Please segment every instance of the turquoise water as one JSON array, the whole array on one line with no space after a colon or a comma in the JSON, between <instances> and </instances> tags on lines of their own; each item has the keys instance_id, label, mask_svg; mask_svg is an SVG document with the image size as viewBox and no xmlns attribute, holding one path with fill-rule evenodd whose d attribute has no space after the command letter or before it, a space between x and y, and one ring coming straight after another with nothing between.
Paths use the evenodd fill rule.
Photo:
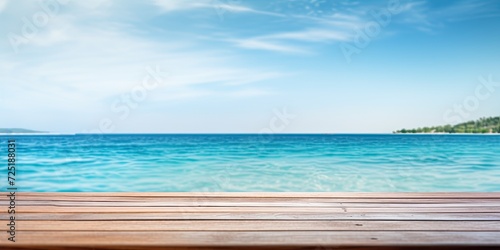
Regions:
<instances>
[{"instance_id":1,"label":"turquoise water","mask_svg":"<svg viewBox=\"0 0 500 250\"><path fill-rule=\"evenodd\" d=\"M78 135L74 136L17 136L17 185L20 191L202 191L368 191L500 191L500 136L447 135L221 135ZM6 167L0 182L3 191L7 186ZM3 148L7 150L7 140L13 137L1 137ZM7 153L4 149L3 162L7 162Z\"/></svg>"}]
</instances>

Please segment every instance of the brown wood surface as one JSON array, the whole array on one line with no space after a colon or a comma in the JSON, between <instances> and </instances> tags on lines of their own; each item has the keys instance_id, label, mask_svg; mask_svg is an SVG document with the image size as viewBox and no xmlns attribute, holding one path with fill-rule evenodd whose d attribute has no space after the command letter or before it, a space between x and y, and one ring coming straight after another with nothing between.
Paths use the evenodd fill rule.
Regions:
<instances>
[{"instance_id":1,"label":"brown wood surface","mask_svg":"<svg viewBox=\"0 0 500 250\"><path fill-rule=\"evenodd\" d=\"M212 249L218 247L277 249L363 249L367 248L390 249L416 247L462 249L466 247L500 247L500 193L16 193L16 243L7 241L8 205L7 193L0 193L0 217L3 235L0 239L0 249L132 249L143 248L160 249L164 247Z\"/></svg>"},{"instance_id":2,"label":"brown wood surface","mask_svg":"<svg viewBox=\"0 0 500 250\"><path fill-rule=\"evenodd\" d=\"M108 192L86 193L60 192L56 193L42 192L25 192L18 195L29 197L39 196L44 197L48 195L55 197L175 197L198 198L204 198L213 197L218 198L222 197L245 198L349 198L353 199L364 198L400 198L404 199L413 198L437 198L442 199L451 198L494 199L499 199L499 192L444 192L422 193L388 192L368 193L350 192L337 192L331 193L327 192L319 193L311 193L289 192L285 193L261 192L247 192L243 193L235 192L181 192L177 193L173 192L164 193L160 192L143 193L129 192Z\"/></svg>"}]
</instances>

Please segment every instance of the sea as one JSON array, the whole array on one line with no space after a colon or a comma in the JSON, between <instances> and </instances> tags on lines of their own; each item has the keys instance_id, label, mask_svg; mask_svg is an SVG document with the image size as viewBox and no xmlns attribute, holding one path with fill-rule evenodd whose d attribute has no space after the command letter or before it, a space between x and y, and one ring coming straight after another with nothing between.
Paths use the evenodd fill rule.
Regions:
<instances>
[{"instance_id":1,"label":"sea","mask_svg":"<svg viewBox=\"0 0 500 250\"><path fill-rule=\"evenodd\" d=\"M8 160L8 140L15 140L15 185L17 191L56 192L425 192L454 191L487 192L500 191L500 136L474 135L435 135L365 134L270 134L266 135L250 134L114 134L78 135L20 135L0 136L3 152L1 158L5 167L1 171L0 188L5 192L9 186L7 166Z\"/></svg>"}]
</instances>

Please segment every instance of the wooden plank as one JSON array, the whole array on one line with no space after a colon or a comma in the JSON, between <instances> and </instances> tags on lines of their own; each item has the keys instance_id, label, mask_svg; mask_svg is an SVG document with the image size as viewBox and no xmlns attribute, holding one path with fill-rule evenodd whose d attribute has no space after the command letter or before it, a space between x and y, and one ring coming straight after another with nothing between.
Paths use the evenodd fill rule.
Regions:
<instances>
[{"instance_id":1,"label":"wooden plank","mask_svg":"<svg viewBox=\"0 0 500 250\"><path fill-rule=\"evenodd\" d=\"M90 247L145 246L172 247L263 246L311 247L316 246L399 246L403 245L426 246L475 246L500 245L500 193L293 193L18 193L16 201L16 212L17 246L35 246ZM5 210L0 210L0 220L7 220L9 216ZM5 239L0 238L0 247L11 246ZM0 198L0 206L8 203L7 196Z\"/></svg>"},{"instance_id":2,"label":"wooden plank","mask_svg":"<svg viewBox=\"0 0 500 250\"><path fill-rule=\"evenodd\" d=\"M304 220L308 221L325 220L370 220L413 221L454 221L458 220L465 221L500 221L500 213L310 213L290 212L282 213L278 212L268 213L190 213L183 213L175 212L173 213L43 213L17 214L15 218L19 221L36 220L51 221L49 220L60 221L72 221L76 220L89 221L106 221L129 220ZM0 220L5 220L9 217L5 213L0 215Z\"/></svg>"},{"instance_id":3,"label":"wooden plank","mask_svg":"<svg viewBox=\"0 0 500 250\"><path fill-rule=\"evenodd\" d=\"M245 246L176 246L127 246L119 245L121 246L112 245L95 247L95 246L88 247L74 246L70 247L64 246L55 246L51 245L41 246L29 245L31 246L17 247L11 247L7 246L1 249L4 250L94 250L98 249L105 250L135 250L139 249L158 250L256 250L254 249L263 250L470 250L472 246L434 246L430 245L426 246ZM473 250L497 250L497 248L490 246L473 246Z\"/></svg>"},{"instance_id":4,"label":"wooden plank","mask_svg":"<svg viewBox=\"0 0 500 250\"><path fill-rule=\"evenodd\" d=\"M20 223L17 229L19 231L90 231L94 230L103 231L445 231L496 231L500 232L500 221L385 221L276 221L272 220L258 221L253 220L245 221L230 221L226 220L204 221L191 220L189 221L115 221L111 222L105 221L66 221L62 223L58 221L24 221Z\"/></svg>"},{"instance_id":5,"label":"wooden plank","mask_svg":"<svg viewBox=\"0 0 500 250\"><path fill-rule=\"evenodd\" d=\"M198 203L222 202L233 203L249 202L262 203L302 203L306 204L315 203L367 203L374 204L378 203L385 204L429 204L482 203L500 203L500 198L479 199L463 198L455 198L441 199L431 198L427 199L421 198L418 199L414 198L399 199L393 198L384 199L380 198L294 198L290 197L272 198L267 198L241 197L237 198L233 197L202 197L198 198L180 197L89 197L67 196L38 196L26 197L22 196L17 199L22 202L34 202L38 201L55 202L60 202L64 201L73 202L113 202L117 203L122 202L138 202L142 203L159 202ZM4 203L8 201L0 201Z\"/></svg>"},{"instance_id":6,"label":"wooden plank","mask_svg":"<svg viewBox=\"0 0 500 250\"><path fill-rule=\"evenodd\" d=\"M73 246L70 248L62 246L30 246L28 247L7 247L1 249L4 250L17 250L21 249L30 250L69 250L67 249L76 250L133 250L141 249L156 250L257 250L332 250L406 250L470 250L472 246L434 246L430 245L426 246L336 246L332 247L326 246L232 246L218 246L214 247L204 246L200 247L178 246L169 247L157 246L111 246L87 247ZM474 250L496 250L496 248L489 246L474 246Z\"/></svg>"},{"instance_id":7,"label":"wooden plank","mask_svg":"<svg viewBox=\"0 0 500 250\"><path fill-rule=\"evenodd\" d=\"M432 193L418 192L407 193L403 192L380 192L376 193L350 192L333 192L311 193L289 192L247 192L243 193L239 192L229 192L225 193L217 192L145 192L75 192L71 193L65 192L18 192L19 197L39 196L48 197L60 197L64 196L77 197L195 197L215 197L219 198L224 197L232 197L239 198L243 197L266 198L280 198L284 197L301 198L399 198L403 199L412 198L438 198L442 199L451 198L477 199L500 198L500 192L430 192ZM0 196L3 197L9 193L0 191Z\"/></svg>"},{"instance_id":8,"label":"wooden plank","mask_svg":"<svg viewBox=\"0 0 500 250\"><path fill-rule=\"evenodd\" d=\"M395 232L391 231L379 232L345 231L341 232L323 231L300 232L280 231L270 232L266 231L260 232L166 232L162 231L150 232L112 232L92 231L70 232L49 232L19 231L17 237L17 246L34 245L41 246L46 245L87 246L91 247L131 245L136 246L263 246L381 246L397 246L406 245L410 246L429 245L446 245L450 246L461 245L475 246L500 245L500 232ZM9 244L4 237L0 237L0 245Z\"/></svg>"},{"instance_id":9,"label":"wooden plank","mask_svg":"<svg viewBox=\"0 0 500 250\"><path fill-rule=\"evenodd\" d=\"M458 203L424 203L420 204L416 203L409 204L405 203L361 203L339 202L311 202L307 203L301 202L247 202L243 201L239 202L210 201L190 202L176 202L178 201L164 202L105 202L83 201L29 201L17 200L16 204L20 206L46 206L50 205L55 206L82 207L90 206L95 207L187 207L191 206L198 207L202 206L207 207L290 207L334 207L332 208L356 207L425 207L429 208L434 207L482 207L491 206L496 207L500 206L500 201L480 203L482 202ZM0 202L0 206L8 206L8 201Z\"/></svg>"},{"instance_id":10,"label":"wooden plank","mask_svg":"<svg viewBox=\"0 0 500 250\"><path fill-rule=\"evenodd\" d=\"M125 246L121 245L119 246L113 245L94 247L96 246L89 247L71 246L73 247L48 245L44 246L37 246L31 245L26 247L27 246L11 247L7 246L1 249L4 250L94 250L98 249L105 250L136 250L140 249L157 250L256 250L254 249L263 250L470 250L472 246L336 246L332 247L328 246L210 246L142 246ZM489 246L474 246L473 250L497 250L496 248Z\"/></svg>"},{"instance_id":11,"label":"wooden plank","mask_svg":"<svg viewBox=\"0 0 500 250\"><path fill-rule=\"evenodd\" d=\"M20 213L155 213L159 212L168 213L176 212L185 213L194 213L213 212L226 213L231 212L238 213L242 212L247 213L251 212L255 213L266 212L266 213L279 211L280 213L291 212L316 213L345 213L349 212L356 213L375 213L379 212L392 213L496 213L500 212L500 207L491 206L481 207L438 207L434 208L424 207L406 207L402 208L396 207L384 207L374 208L370 207L364 208L358 208L346 207L342 208L308 207L223 207L77 207L45 206L19 206L16 211ZM0 214L8 212L0 209Z\"/></svg>"}]
</instances>

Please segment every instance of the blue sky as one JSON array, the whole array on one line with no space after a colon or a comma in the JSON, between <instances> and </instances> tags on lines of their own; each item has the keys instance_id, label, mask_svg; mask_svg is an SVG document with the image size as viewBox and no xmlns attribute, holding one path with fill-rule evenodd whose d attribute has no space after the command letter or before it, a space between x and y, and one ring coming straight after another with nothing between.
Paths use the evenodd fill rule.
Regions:
<instances>
[{"instance_id":1,"label":"blue sky","mask_svg":"<svg viewBox=\"0 0 500 250\"><path fill-rule=\"evenodd\" d=\"M107 0L78 1L64 0L30 1L0 0L0 127L17 127L62 132L251 133L387 133L397 129L459 122L486 116L500 116L500 2L495 0L429 1L388 0L351 1L303 0L201 0L195 1L167 0L129 1Z\"/></svg>"}]
</instances>

